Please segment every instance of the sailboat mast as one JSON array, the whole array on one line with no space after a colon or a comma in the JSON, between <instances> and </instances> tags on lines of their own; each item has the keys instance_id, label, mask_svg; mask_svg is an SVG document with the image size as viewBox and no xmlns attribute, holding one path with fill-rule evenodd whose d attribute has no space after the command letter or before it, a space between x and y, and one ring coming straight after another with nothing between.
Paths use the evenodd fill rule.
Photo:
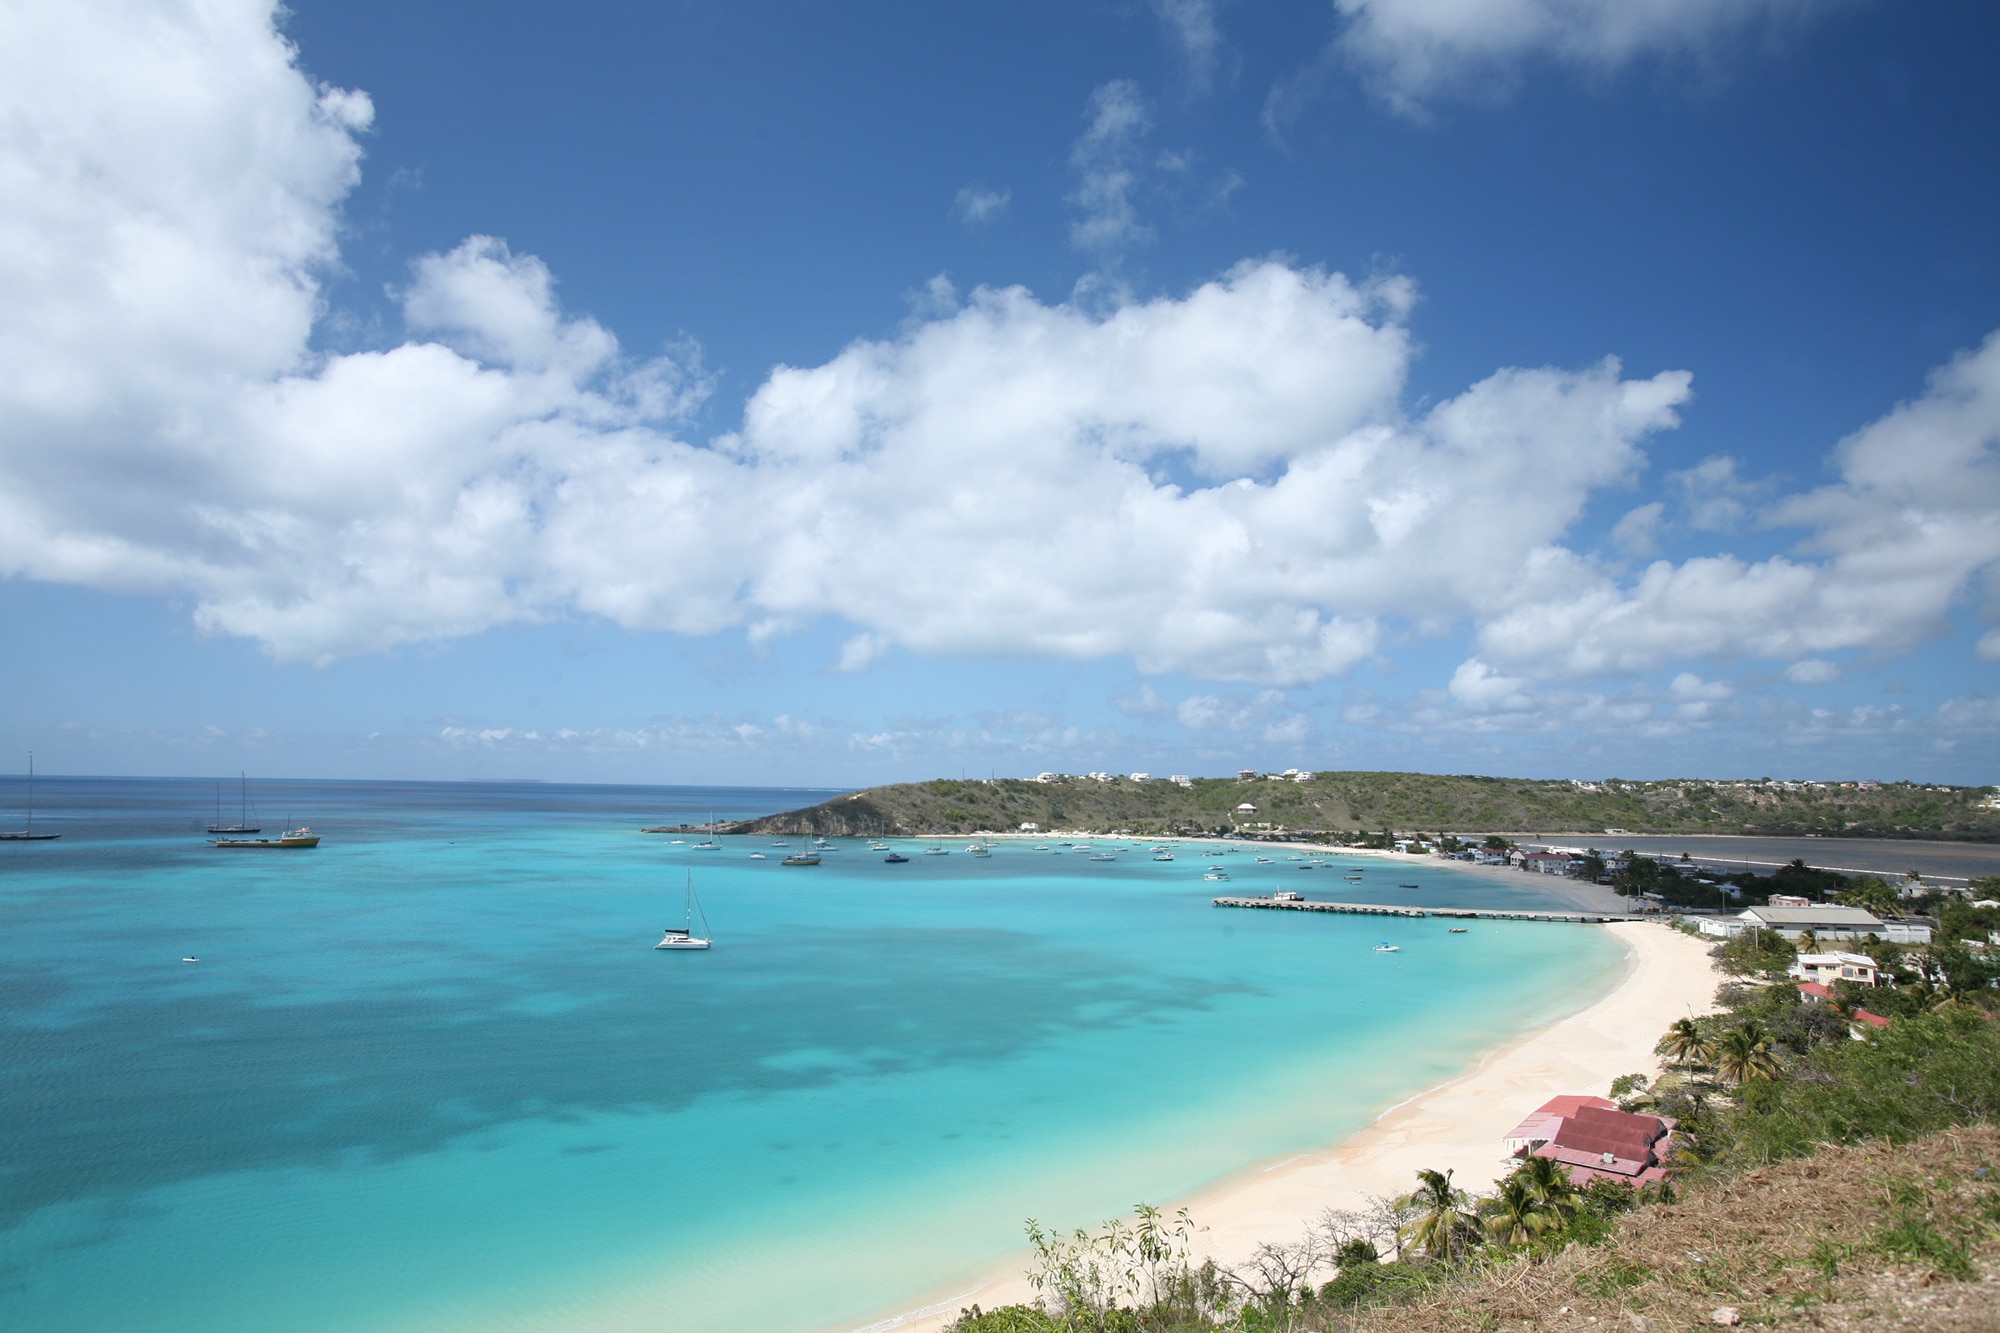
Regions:
<instances>
[{"instance_id":1,"label":"sailboat mast","mask_svg":"<svg viewBox=\"0 0 2000 1333\"><path fill-rule=\"evenodd\" d=\"M28 755L27 821L25 830L32 835L34 784L34 774L33 753L31 750Z\"/></svg>"}]
</instances>

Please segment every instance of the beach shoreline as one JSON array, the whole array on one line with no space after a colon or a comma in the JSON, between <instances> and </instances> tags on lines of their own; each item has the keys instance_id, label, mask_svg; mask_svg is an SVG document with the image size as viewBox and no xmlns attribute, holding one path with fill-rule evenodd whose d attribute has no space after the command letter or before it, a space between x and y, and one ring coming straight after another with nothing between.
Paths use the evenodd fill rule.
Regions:
<instances>
[{"instance_id":1,"label":"beach shoreline","mask_svg":"<svg viewBox=\"0 0 2000 1333\"><path fill-rule=\"evenodd\" d=\"M1611 1079L1626 1072L1656 1076L1661 1066L1652 1046L1676 1018L1713 1011L1718 981L1704 943L1658 922L1626 922L1582 928L1610 931L1627 950L1624 968L1610 989L1575 1012L1480 1052L1459 1074L1383 1109L1370 1124L1320 1148L1248 1166L1163 1207L1169 1214L1185 1206L1198 1226L1195 1252L1226 1266L1247 1260L1258 1244L1293 1242L1324 1210L1363 1207L1370 1196L1407 1193L1419 1169L1451 1170L1460 1186L1478 1192L1507 1168L1502 1135L1550 1097L1564 1093L1604 1094ZM1023 1276L1029 1254L1019 1250L973 1279L942 1284L868 1323L829 1325L823 1333L938 1333L974 1302L987 1309L1032 1301L1034 1294Z\"/></svg>"}]
</instances>

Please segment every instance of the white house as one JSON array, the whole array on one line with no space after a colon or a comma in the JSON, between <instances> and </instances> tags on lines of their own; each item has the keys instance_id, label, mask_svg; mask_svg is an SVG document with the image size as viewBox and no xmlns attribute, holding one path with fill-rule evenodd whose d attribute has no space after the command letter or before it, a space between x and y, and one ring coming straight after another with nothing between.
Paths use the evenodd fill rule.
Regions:
<instances>
[{"instance_id":1,"label":"white house","mask_svg":"<svg viewBox=\"0 0 2000 1333\"><path fill-rule=\"evenodd\" d=\"M1186 788L1191 788L1193 784L1192 778L1188 775L1172 775L1169 780L1174 784Z\"/></svg>"},{"instance_id":2,"label":"white house","mask_svg":"<svg viewBox=\"0 0 2000 1333\"><path fill-rule=\"evenodd\" d=\"M1019 831L1025 833L1033 833L1039 831L1039 822L1025 821L1019 824Z\"/></svg>"},{"instance_id":3,"label":"white house","mask_svg":"<svg viewBox=\"0 0 2000 1333\"><path fill-rule=\"evenodd\" d=\"M1151 781L1151 777L1150 773L1144 772L1134 772L1129 775L1132 782L1139 783L1143 783Z\"/></svg>"},{"instance_id":4,"label":"white house","mask_svg":"<svg viewBox=\"0 0 2000 1333\"><path fill-rule=\"evenodd\" d=\"M1250 814L1254 815L1257 811L1257 807L1253 803L1245 802L1239 804L1235 809L1236 814Z\"/></svg>"},{"instance_id":5,"label":"white house","mask_svg":"<svg viewBox=\"0 0 2000 1333\"><path fill-rule=\"evenodd\" d=\"M1890 937L1889 925L1863 909L1826 904L1804 907L1752 907L1732 917L1703 918L1699 923L1700 931L1730 939L1748 929L1769 929L1789 940L1795 940L1808 930L1821 940L1866 937Z\"/></svg>"},{"instance_id":6,"label":"white house","mask_svg":"<svg viewBox=\"0 0 2000 1333\"><path fill-rule=\"evenodd\" d=\"M1790 975L1802 981L1828 985L1837 980L1844 980L1871 987L1877 985L1877 966L1873 959L1861 954L1837 952L1801 954L1790 970Z\"/></svg>"}]
</instances>

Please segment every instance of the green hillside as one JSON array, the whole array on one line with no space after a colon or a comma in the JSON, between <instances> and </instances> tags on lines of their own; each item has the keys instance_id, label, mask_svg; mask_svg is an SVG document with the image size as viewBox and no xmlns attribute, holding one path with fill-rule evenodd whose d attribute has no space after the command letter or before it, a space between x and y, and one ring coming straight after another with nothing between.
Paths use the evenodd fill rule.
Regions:
<instances>
[{"instance_id":1,"label":"green hillside","mask_svg":"<svg viewBox=\"0 0 2000 1333\"><path fill-rule=\"evenodd\" d=\"M1749 781L1576 782L1379 772L1326 772L1304 783L1285 779L1197 779L1187 788L1162 780L1069 776L1054 780L946 780L868 788L815 806L736 825L731 831L793 834L938 836L1016 830L1025 822L1053 829L1144 834L1278 831L1350 834L1365 831L1600 833L1608 829L1653 833L1809 834L2000 841L2000 811L1993 788L1947 788L1910 784L1798 784Z\"/></svg>"}]
</instances>

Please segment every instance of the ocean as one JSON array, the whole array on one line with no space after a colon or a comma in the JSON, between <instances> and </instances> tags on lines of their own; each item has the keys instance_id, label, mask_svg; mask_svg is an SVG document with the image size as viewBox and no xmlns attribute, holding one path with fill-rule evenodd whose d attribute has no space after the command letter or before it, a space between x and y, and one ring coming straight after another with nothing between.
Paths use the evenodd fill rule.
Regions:
<instances>
[{"instance_id":1,"label":"ocean","mask_svg":"<svg viewBox=\"0 0 2000 1333\"><path fill-rule=\"evenodd\" d=\"M1600 931L1500 922L1448 936L1446 921L1216 910L1213 895L1297 888L1311 897L1502 906L1553 904L1531 885L1351 857L1362 883L1252 847L1154 862L1142 841L1093 839L1115 862L1006 840L986 859L901 840L906 865L845 840L815 868L782 868L770 838L726 838L710 852L639 826L749 816L818 802L827 792L484 783L251 783L264 829L305 821L325 840L311 852L223 852L203 840L216 801L211 780L42 779L36 819L61 841L0 845L0 1326L12 1330L671 1330L784 1333L863 1324L1019 1250L1027 1217L1067 1229L1181 1195L1259 1161L1330 1142L1513 1034L1573 1010L1613 983L1622 954ZM690 872L716 942L708 953L654 952ZM1229 884L1202 881L1209 863L1229 866Z\"/></svg>"}]
</instances>

